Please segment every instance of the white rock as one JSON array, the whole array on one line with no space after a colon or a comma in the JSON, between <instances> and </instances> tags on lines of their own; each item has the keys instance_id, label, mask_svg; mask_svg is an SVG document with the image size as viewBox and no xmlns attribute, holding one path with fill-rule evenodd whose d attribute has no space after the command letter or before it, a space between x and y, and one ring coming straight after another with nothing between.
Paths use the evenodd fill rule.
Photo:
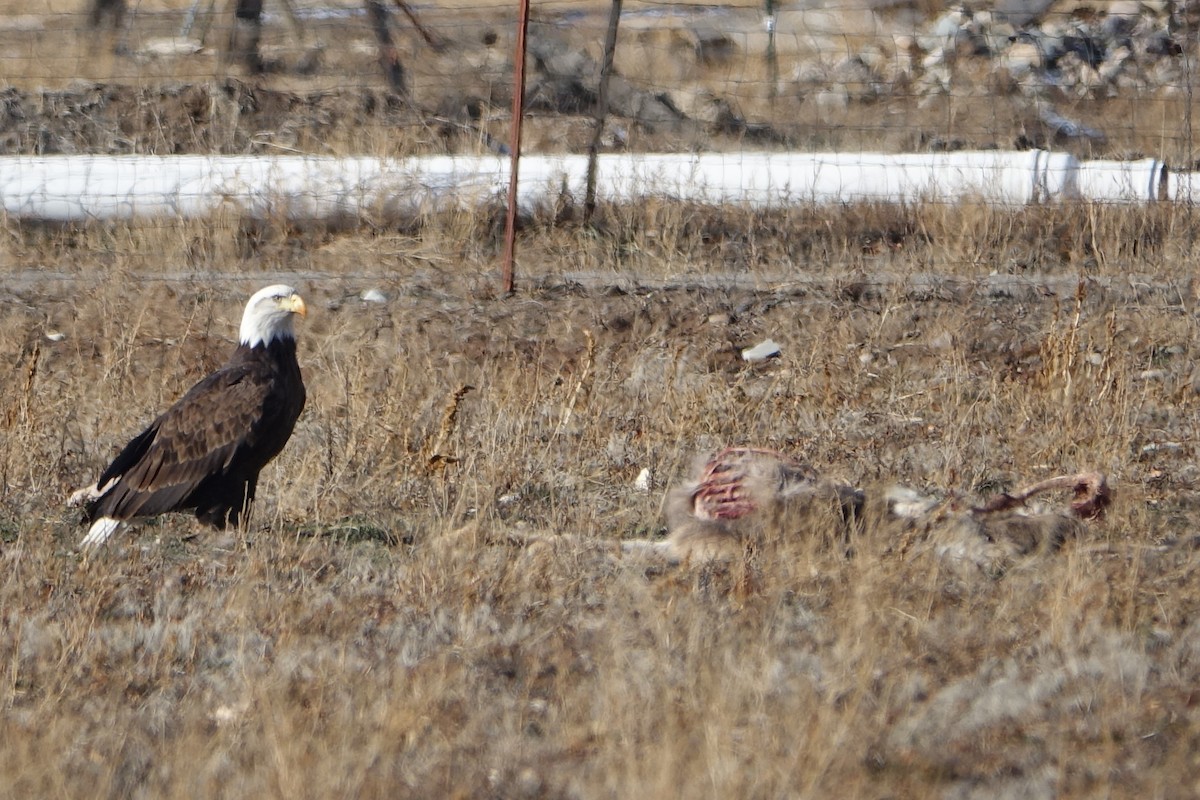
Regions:
<instances>
[{"instance_id":1,"label":"white rock","mask_svg":"<svg viewBox=\"0 0 1200 800\"><path fill-rule=\"evenodd\" d=\"M1140 3L1135 0L1113 0L1109 6L1103 25L1105 32L1110 36L1118 36L1126 34L1133 29L1141 15Z\"/></svg>"},{"instance_id":2,"label":"white rock","mask_svg":"<svg viewBox=\"0 0 1200 800\"><path fill-rule=\"evenodd\" d=\"M1036 43L1029 41L1017 41L1002 56L1001 62L1011 73L1020 74L1032 70L1040 70L1043 65L1043 53Z\"/></svg>"},{"instance_id":3,"label":"white rock","mask_svg":"<svg viewBox=\"0 0 1200 800\"><path fill-rule=\"evenodd\" d=\"M638 475L633 483L634 490L641 492L649 492L652 486L651 472L649 468L643 468Z\"/></svg>"},{"instance_id":4,"label":"white rock","mask_svg":"<svg viewBox=\"0 0 1200 800\"><path fill-rule=\"evenodd\" d=\"M818 92L813 96L817 107L824 110L836 110L845 109L849 104L850 97L848 92L842 87L835 87L835 88L823 90Z\"/></svg>"},{"instance_id":5,"label":"white rock","mask_svg":"<svg viewBox=\"0 0 1200 800\"><path fill-rule=\"evenodd\" d=\"M742 359L748 362L756 362L779 356L781 352L780 346L771 339L767 339L752 347L742 350Z\"/></svg>"},{"instance_id":6,"label":"white rock","mask_svg":"<svg viewBox=\"0 0 1200 800\"><path fill-rule=\"evenodd\" d=\"M156 57L176 57L197 54L202 48L202 44L196 40L174 37L166 37L162 38L154 38L146 40L138 51L142 55Z\"/></svg>"},{"instance_id":7,"label":"white rock","mask_svg":"<svg viewBox=\"0 0 1200 800\"><path fill-rule=\"evenodd\" d=\"M1113 81L1119 75L1133 55L1129 48L1121 46L1110 52L1105 60L1099 67L1099 74L1102 80L1109 82Z\"/></svg>"},{"instance_id":8,"label":"white rock","mask_svg":"<svg viewBox=\"0 0 1200 800\"><path fill-rule=\"evenodd\" d=\"M66 339L66 334L59 332L55 331L51 331L46 333L46 337L49 341L54 342L60 342Z\"/></svg>"}]
</instances>

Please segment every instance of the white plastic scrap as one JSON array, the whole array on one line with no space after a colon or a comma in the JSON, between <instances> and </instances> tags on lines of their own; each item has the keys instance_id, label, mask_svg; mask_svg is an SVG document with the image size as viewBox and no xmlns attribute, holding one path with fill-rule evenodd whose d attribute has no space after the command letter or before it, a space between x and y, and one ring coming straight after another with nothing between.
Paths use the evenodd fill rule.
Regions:
<instances>
[{"instance_id":1,"label":"white plastic scrap","mask_svg":"<svg viewBox=\"0 0 1200 800\"><path fill-rule=\"evenodd\" d=\"M779 345L771 339L766 339L758 344L742 351L742 359L748 362L753 362L762 361L770 358L777 357L781 354L781 349Z\"/></svg>"},{"instance_id":2,"label":"white plastic scrap","mask_svg":"<svg viewBox=\"0 0 1200 800\"><path fill-rule=\"evenodd\" d=\"M633 483L634 490L640 492L649 492L652 485L652 480L650 468L643 468L638 475Z\"/></svg>"}]
</instances>

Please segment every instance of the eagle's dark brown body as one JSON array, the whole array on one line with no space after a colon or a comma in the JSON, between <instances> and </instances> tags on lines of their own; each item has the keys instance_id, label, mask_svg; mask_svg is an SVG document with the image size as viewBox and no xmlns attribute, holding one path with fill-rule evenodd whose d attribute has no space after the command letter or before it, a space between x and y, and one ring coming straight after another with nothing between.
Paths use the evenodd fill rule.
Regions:
<instances>
[{"instance_id":1,"label":"eagle's dark brown body","mask_svg":"<svg viewBox=\"0 0 1200 800\"><path fill-rule=\"evenodd\" d=\"M176 403L127 444L94 484L73 494L69 503L84 506L84 521L92 525L81 544L86 548L99 546L130 521L170 512L192 511L200 521L215 527L237 525L254 499L260 470L286 445L305 403L305 391L298 363L293 318L307 314L304 302L294 288L282 284L265 287L250 298L243 313L238 346L225 366L198 382Z\"/></svg>"},{"instance_id":2,"label":"eagle's dark brown body","mask_svg":"<svg viewBox=\"0 0 1200 800\"><path fill-rule=\"evenodd\" d=\"M305 404L305 392L297 359L295 339L277 339L264 346L239 345L227 365L202 380L124 448L96 483L102 490L115 480L115 486L87 504L85 515L88 523L104 517L125 520L193 509L198 519L216 527L236 525L244 509L254 497L259 472L285 445Z\"/></svg>"}]
</instances>

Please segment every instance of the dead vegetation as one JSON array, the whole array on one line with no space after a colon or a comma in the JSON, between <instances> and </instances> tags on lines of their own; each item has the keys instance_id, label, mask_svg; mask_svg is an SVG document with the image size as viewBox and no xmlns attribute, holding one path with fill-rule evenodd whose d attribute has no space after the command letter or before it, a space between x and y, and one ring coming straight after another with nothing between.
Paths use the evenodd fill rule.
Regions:
<instances>
[{"instance_id":1,"label":"dead vegetation","mask_svg":"<svg viewBox=\"0 0 1200 800\"><path fill-rule=\"evenodd\" d=\"M301 25L276 8L274 19L250 36L259 54L222 54L233 32L245 36L232 7L180 34L188 3L170 1L134 7L110 36L97 35L83 10L11 8L0 20L0 52L6 52L4 90L0 97L0 152L382 154L503 151L509 135L516 7L492 2L429 5L418 10L419 27L394 8L383 56L379 45L383 4L308 7ZM898 3L877 11L894 21L879 28L866 8L782 9L772 44L763 26L761 4L738 2L740 12L704 14L691 2L692 21L652 3L626 4L609 88L610 120L599 143L606 150L656 151L766 149L909 152L973 149L1065 149L1092 158L1159 157L1175 168L1189 169L1195 157L1191 131L1196 108L1188 55L1164 56L1136 83L1033 88L996 53L963 51L941 66L937 54L917 50L913 35L945 10L944 4ZM537 4L530 28L524 145L530 153L583 152L591 141L608 6L601 3ZM1051 12L1063 24L1095 12L1073 6ZM1183 47L1193 48L1189 34L1178 32Z\"/></svg>"},{"instance_id":2,"label":"dead vegetation","mask_svg":"<svg viewBox=\"0 0 1200 800\"><path fill-rule=\"evenodd\" d=\"M649 200L633 208L602 207L589 225L567 204L522 222L516 297L497 293L498 218L485 212L331 229L238 220L61 228L5 224L0 249L0 687L0 795L105 797L286 796L574 798L609 797L1171 797L1196 787L1200 671L1196 315L1194 212L1185 206L1124 209L1069 205L1013 211L970 205L752 211ZM33 54L8 76L2 148L9 152L301 152L395 154L465 148L460 120L502 136L506 41L472 21L444 53L412 63L413 106L382 90L362 23L312 81L277 72L252 83L214 76L210 53L145 67L103 54L83 60L60 19L42 33L2 32L0 42ZM299 340L310 400L290 445L265 472L253 524L234 536L199 531L184 517L147 524L89 562L74 551L82 530L62 501L139 428L227 354L246 292L282 278L313 300ZM828 501L813 514L777 509L719 560L676 565L632 556L670 540L669 494L709 455L731 445L776 451ZM969 94L917 111L900 99L820 111L797 96L777 98L770 123L788 119L794 144L814 147L1009 146L1016 133L1005 99ZM1106 473L1115 493L1104 519L1083 522L1059 512L999 537L985 519L1041 481L1090 468ZM741 146L745 129L714 135L720 115L693 132L631 128L628 147ZM530 119L533 149L571 148L588 137L588 116L545 112ZM1111 147L1175 158L1186 149L1173 131L1115 128ZM1186 99L1099 101L1111 118L1187 118ZM928 516L912 524L884 518L891 485L910 486ZM441 108L449 61L473 77ZM771 337L781 357L747 364L740 351ZM148 20L139 37L178 29L174 16ZM718 63L710 69L733 83L757 78ZM766 97L737 111L765 120Z\"/></svg>"},{"instance_id":3,"label":"dead vegetation","mask_svg":"<svg viewBox=\"0 0 1200 800\"><path fill-rule=\"evenodd\" d=\"M242 230L230 221L172 226L6 229L0 285L0 350L10 368L0 380L0 474L6 493L0 524L0 781L13 795L170 796L216 794L559 797L690 796L1146 796L1195 783L1197 657L1195 318L1187 211L1053 208L1007 215L981 208L852 209L838 218L803 210L772 215L652 204L640 209L604 209L591 228L561 217L528 220L521 237L522 292L498 297L489 220L461 216L432 218L406 230ZM246 291L279 276L313 300L299 341L310 401L289 447L264 473L254 524L238 535L202 534L178 517L145 526L87 563L73 551L81 530L62 500L148 418L224 355ZM966 509L977 549L950 552L944 527L888 524L868 501L846 547L844 512L769 516L770 546L741 547L721 562L675 566L621 555L622 543L664 541L666 493L691 475L693 460L732 444L768 448L875 496L896 482L938 499L951 522ZM1023 498L1022 486L1088 468L1107 472L1115 498L1103 520L1037 528L1038 541L994 542L970 514ZM781 345L780 358L747 364L739 352L769 336ZM1018 269L996 254L1021 250L1028 260Z\"/></svg>"}]
</instances>

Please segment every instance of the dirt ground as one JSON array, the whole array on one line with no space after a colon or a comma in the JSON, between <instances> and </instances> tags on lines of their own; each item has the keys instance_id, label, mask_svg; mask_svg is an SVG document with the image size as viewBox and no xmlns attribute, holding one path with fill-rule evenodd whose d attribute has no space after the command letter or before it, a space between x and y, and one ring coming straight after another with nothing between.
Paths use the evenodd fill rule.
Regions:
<instances>
[{"instance_id":1,"label":"dirt ground","mask_svg":"<svg viewBox=\"0 0 1200 800\"><path fill-rule=\"evenodd\" d=\"M493 210L330 229L236 219L58 227L4 220L0 244L0 797L864 797L1179 797L1200 787L1197 447L1199 393L1194 211L1186 206L991 208L974 205L789 209L767 213L649 200L585 220L569 202L521 223L516 294L499 292L500 216ZM384 91L377 73L340 88L283 72L254 81L192 61L161 68L55 46L53 19L45 36L0 32L0 46L39 52L4 94L3 152L424 152L484 147L477 129L504 130L490 100L475 117L438 106L438 83L416 81L417 111ZM67 494L93 480L120 446L229 352L246 296L278 280L295 284L310 305L298 337L309 402L287 449L264 471L253 521L245 530L212 533L177 515L143 523L87 559ZM622 555L619 542L663 537L666 496L706 454L731 443L776 449L878 497L896 483L952 500L991 497L1052 475L1102 469L1115 489L1113 508L1063 543L979 564L928 541L909 547L871 516L848 542L827 524L771 526L731 562L671 566ZM532 134L563 148L588 140L586 116L535 114ZM739 147L747 130L719 135L708 122L689 130L633 129L646 147L698 139ZM970 134L1002 145L1013 130L999 109ZM374 55L346 47L343 74L367 76ZM932 113L907 109L897 132L916 141ZM796 129L818 139L864 130L859 123ZM780 357L747 363L742 351L771 338ZM443 74L461 47L416 68Z\"/></svg>"},{"instance_id":2,"label":"dirt ground","mask_svg":"<svg viewBox=\"0 0 1200 800\"><path fill-rule=\"evenodd\" d=\"M460 8L444 4L416 7L420 30L394 8L390 28L402 74L396 86L385 79L373 30L360 5L301 7L301 28L293 30L282 11L268 4L261 45L263 72L256 75L222 55L232 22L229 12L202 15L183 37L185 11L146 4L125 33L89 28L81 9L42 14L33 9L0 18L0 59L5 65L3 102L0 106L0 153L291 153L372 155L486 151L509 145L516 7L483 3ZM1184 80L1127 91L1030 93L989 55L962 55L944 92L919 88L920 68L899 68L900 47L944 10L939 4L894 4L862 19L861 9L788 13L796 20L768 46L761 8L689 6L626 4L609 90L610 116L599 142L602 151L724 151L750 149L905 151L1051 148L1096 158L1157 157L1177 166L1192 164L1191 123L1197 108ZM534 5L528 40L524 150L537 153L580 152L591 143L607 8L594 3ZM1068 135L1044 113L1048 109L1079 127L1102 131L1098 137ZM863 60L892 65L870 79L861 76ZM828 88L850 82L852 99L830 99ZM1180 65L1163 63L1164 75Z\"/></svg>"},{"instance_id":3,"label":"dirt ground","mask_svg":"<svg viewBox=\"0 0 1200 800\"><path fill-rule=\"evenodd\" d=\"M0 591L0 781L13 795L172 796L207 794L556 797L643 796L1032 797L1167 796L1200 780L1194 757L1197 661L1195 296L1183 212L1102 213L1083 208L1001 216L985 209L861 210L838 219L795 211L763 219L733 209L605 209L597 225L534 219L523 228L518 295L497 293L495 222L484 218L429 220L418 228L319 232L208 224L70 229L7 227L0 280L4 502ZM1117 492L1111 513L1059 549L1008 558L984 569L930 547L907 550L869 523L846 555L829 529L773 530L735 562L667 568L617 555L615 542L664 534L664 494L690 473L694 459L729 443L776 448L874 494L890 484L983 497L1058 473L1103 469ZM295 283L310 302L299 345L310 401L290 444L264 476L253 527L217 535L174 516L131 530L92 560L76 554L80 530L64 496L93 478L124 440L224 356L248 292L278 279ZM747 364L740 351L769 337L780 345L780 358ZM515 546L512 536L533 533L560 545Z\"/></svg>"}]
</instances>

